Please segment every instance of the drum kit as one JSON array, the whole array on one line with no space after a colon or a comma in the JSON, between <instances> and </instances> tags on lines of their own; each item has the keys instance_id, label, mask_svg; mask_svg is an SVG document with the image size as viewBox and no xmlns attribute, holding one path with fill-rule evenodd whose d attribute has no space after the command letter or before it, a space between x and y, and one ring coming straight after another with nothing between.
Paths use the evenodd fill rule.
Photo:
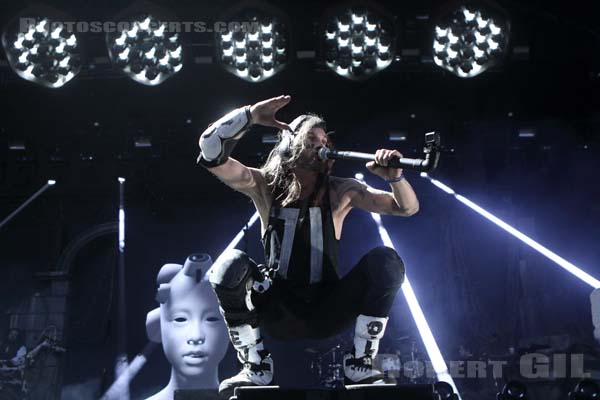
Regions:
<instances>
[{"instance_id":1,"label":"drum kit","mask_svg":"<svg viewBox=\"0 0 600 400\"><path fill-rule=\"evenodd\" d=\"M314 348L308 348L304 351L312 355L310 366L310 370L318 383L319 386L335 389L342 388L344 385L343 362L343 351L341 345L339 344L323 352L322 352Z\"/></svg>"},{"instance_id":2,"label":"drum kit","mask_svg":"<svg viewBox=\"0 0 600 400\"><path fill-rule=\"evenodd\" d=\"M20 393L25 393L26 387L24 378L25 372L25 365L23 364L17 365L13 364L11 360L0 360L0 393L15 393L16 397Z\"/></svg>"},{"instance_id":3,"label":"drum kit","mask_svg":"<svg viewBox=\"0 0 600 400\"><path fill-rule=\"evenodd\" d=\"M23 367L19 366L12 366L8 360L0 360L0 391L4 385L19 385L22 383L22 379Z\"/></svg>"},{"instance_id":4,"label":"drum kit","mask_svg":"<svg viewBox=\"0 0 600 400\"><path fill-rule=\"evenodd\" d=\"M407 384L429 383L426 377L424 359L417 343L410 335L396 337L393 345L383 349L388 351L380 351L374 365L385 374L386 381ZM333 389L343 388L344 384L343 360L344 352L352 347L352 341L342 339L340 344L336 344L328 349L322 350L312 347L303 350L311 356L310 370L318 386Z\"/></svg>"},{"instance_id":5,"label":"drum kit","mask_svg":"<svg viewBox=\"0 0 600 400\"><path fill-rule=\"evenodd\" d=\"M0 391L10 391L14 393L21 393L26 396L30 389L30 379L27 379L27 374L35 364L43 350L47 349L52 352L57 353L61 353L67 350L63 347L59 346L53 338L44 337L42 341L31 350L24 355L21 360L0 360Z\"/></svg>"}]
</instances>

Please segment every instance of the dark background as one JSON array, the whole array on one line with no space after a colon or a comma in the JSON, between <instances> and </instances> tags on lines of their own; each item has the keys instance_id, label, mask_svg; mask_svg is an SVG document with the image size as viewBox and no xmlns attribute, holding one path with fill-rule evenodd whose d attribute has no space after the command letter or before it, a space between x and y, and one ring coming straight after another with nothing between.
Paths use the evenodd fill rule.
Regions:
<instances>
[{"instance_id":1,"label":"dark background","mask_svg":"<svg viewBox=\"0 0 600 400\"><path fill-rule=\"evenodd\" d=\"M19 79L4 62L0 68L0 212L6 216L51 177L59 182L0 231L0 310L6 313L1 326L7 328L10 311L40 288L34 274L53 269L64 247L90 227L117 219L119 175L126 177L127 278L128 352L135 356L145 345L144 315L154 307L155 276L162 263L183 262L189 253L207 252L215 258L253 213L252 204L240 194L233 192L195 164L198 134L211 122L233 108L282 94L291 94L292 102L278 115L289 123L297 114L312 110L325 116L338 148L365 151L394 147L410 157L420 155L423 133L436 129L454 153L443 155L434 176L597 278L600 274L599 203L600 62L599 19L592 2L500 1L510 15L512 29L509 53L503 63L475 78L462 80L429 63L431 21L417 17L434 14L440 2L381 2L396 19L398 48L419 48L423 58L402 57L385 70L364 82L348 81L327 70L319 59L293 59L285 70L262 83L251 84L234 77L217 64L196 64L193 57L214 55L213 37L207 33L184 33L184 70L157 87L143 87L100 60L107 57L103 34L83 34L84 66L81 74L65 86L54 91ZM421 211L411 219L382 217L398 251L405 260L411 282L444 356L452 360L459 344L466 344L477 353L501 352L524 341L551 335L565 335L574 343L593 343L589 301L590 287L439 190L413 172L405 172L420 199ZM71 316L64 384L75 384L95 379L104 387L110 383L116 347L115 292L116 238L108 237L93 242L80 252L72 268ZM272 344L279 381L310 380L306 347L315 346L325 350L350 339L348 333L324 343ZM289 18L294 50L314 50L317 46L316 24L327 5L315 2L275 3ZM347 218L342 243L342 263L346 271L370 248L381 243L369 214L356 210ZM93 2L64 0L46 3L80 20L110 20L130 3L115 1ZM390 352L405 347L404 335L421 342L403 297L398 295L382 350ZM156 2L181 20L218 20L235 2ZM167 383L169 366L158 350L132 384L134 396L149 394ZM256 167L271 148L260 141L267 128L256 127L236 147L235 157ZM343 177L364 171L368 184L385 189L385 184L358 164L337 162L335 173ZM0 24L4 25L27 4L1 1ZM261 260L257 225L248 233L247 250ZM136 136L152 137L152 149L137 149L132 145ZM232 351L223 364L222 379L236 369ZM389 143L389 132L406 132L407 142ZM16 140L26 142L26 151L9 151L8 143ZM535 139L518 138L520 129L536 130ZM514 46L528 46L528 55L513 54ZM300 359L299 365L286 363L290 356Z\"/></svg>"}]
</instances>

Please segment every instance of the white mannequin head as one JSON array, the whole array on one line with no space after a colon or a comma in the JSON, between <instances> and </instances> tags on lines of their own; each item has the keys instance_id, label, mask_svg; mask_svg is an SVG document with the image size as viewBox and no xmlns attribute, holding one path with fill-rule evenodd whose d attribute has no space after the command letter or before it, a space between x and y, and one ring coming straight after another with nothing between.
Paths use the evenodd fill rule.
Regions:
<instances>
[{"instance_id":1,"label":"white mannequin head","mask_svg":"<svg viewBox=\"0 0 600 400\"><path fill-rule=\"evenodd\" d=\"M171 389L188 388L214 388L218 383L216 371L220 362L224 357L229 344L227 329L220 313L217 299L209 283L205 280L201 279L212 263L209 256L200 254L190 256L184 266L177 264L166 264L160 270L157 279L159 286L156 297L160 307L148 313L146 324L149 340L161 343L166 357L172 366Z\"/></svg>"}]
</instances>

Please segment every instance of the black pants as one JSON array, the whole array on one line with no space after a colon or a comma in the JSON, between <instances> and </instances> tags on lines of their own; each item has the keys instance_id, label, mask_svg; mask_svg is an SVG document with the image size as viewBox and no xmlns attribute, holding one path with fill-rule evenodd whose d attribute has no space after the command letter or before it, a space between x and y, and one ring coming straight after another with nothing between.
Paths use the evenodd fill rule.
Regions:
<instances>
[{"instance_id":1,"label":"black pants","mask_svg":"<svg viewBox=\"0 0 600 400\"><path fill-rule=\"evenodd\" d=\"M317 339L329 337L339 333L351 325L359 314L377 317L387 317L395 297L404 280L405 272L403 261L393 249L382 246L373 249L363 256L356 266L343 278L335 282L299 287L289 281L275 279L270 289L264 293L253 292L252 301L256 309L250 312L245 306L245 290L230 290L235 287L240 288L244 281L239 274L234 274L229 270L235 268L239 271L240 265L251 263L249 270L255 268L255 264L245 253L238 251L233 258L219 265L212 266L219 277L211 280L229 326L237 326L245 323L258 324L268 335L278 340ZM231 284L232 280L236 285Z\"/></svg>"}]
</instances>

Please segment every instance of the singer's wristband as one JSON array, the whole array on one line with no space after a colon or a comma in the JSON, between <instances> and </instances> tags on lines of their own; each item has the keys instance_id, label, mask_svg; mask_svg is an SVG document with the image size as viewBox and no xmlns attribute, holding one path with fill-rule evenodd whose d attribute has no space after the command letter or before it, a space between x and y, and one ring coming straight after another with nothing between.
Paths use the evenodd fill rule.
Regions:
<instances>
[{"instance_id":1,"label":"singer's wristband","mask_svg":"<svg viewBox=\"0 0 600 400\"><path fill-rule=\"evenodd\" d=\"M389 184L399 182L405 179L404 174L403 174L398 177L391 179L387 179L384 181Z\"/></svg>"}]
</instances>

